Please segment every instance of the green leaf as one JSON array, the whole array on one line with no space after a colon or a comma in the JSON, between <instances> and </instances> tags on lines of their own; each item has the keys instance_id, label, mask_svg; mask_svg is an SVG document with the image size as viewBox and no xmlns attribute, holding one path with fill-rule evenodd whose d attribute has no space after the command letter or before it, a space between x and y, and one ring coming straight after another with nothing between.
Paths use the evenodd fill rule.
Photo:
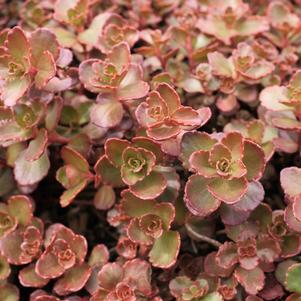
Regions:
<instances>
[{"instance_id":1,"label":"green leaf","mask_svg":"<svg viewBox=\"0 0 301 301\"><path fill-rule=\"evenodd\" d=\"M244 143L244 148L242 161L247 169L247 174L246 176L249 181L256 180L260 179L264 171L265 165L265 155L263 149L257 144L249 140L245 140Z\"/></svg>"},{"instance_id":2,"label":"green leaf","mask_svg":"<svg viewBox=\"0 0 301 301\"><path fill-rule=\"evenodd\" d=\"M210 150L217 141L216 139L210 137L210 135L204 132L188 132L183 135L183 136L181 144L181 153L180 157L183 162L183 166L187 167L189 166L189 162L188 161L192 153L199 150L206 151Z\"/></svg>"},{"instance_id":3,"label":"green leaf","mask_svg":"<svg viewBox=\"0 0 301 301\"><path fill-rule=\"evenodd\" d=\"M208 189L211 194L216 198L228 204L233 204L239 201L243 196L246 192L248 187L248 183L244 176L243 178L232 179L230 180L222 178L217 178L213 180L208 183Z\"/></svg>"},{"instance_id":4,"label":"green leaf","mask_svg":"<svg viewBox=\"0 0 301 301\"><path fill-rule=\"evenodd\" d=\"M73 200L86 186L88 181L86 180L88 179L84 179L81 181L76 185L70 188L63 193L60 198L60 203L62 207L65 207L69 205Z\"/></svg>"},{"instance_id":5,"label":"green leaf","mask_svg":"<svg viewBox=\"0 0 301 301\"><path fill-rule=\"evenodd\" d=\"M34 161L40 158L40 157L44 152L47 145L48 139L48 135L46 130L42 128L38 133L35 139L31 140L29 144L27 150L26 148L25 159L28 161Z\"/></svg>"},{"instance_id":6,"label":"green leaf","mask_svg":"<svg viewBox=\"0 0 301 301\"><path fill-rule=\"evenodd\" d=\"M295 264L290 267L289 268L286 275L286 288L291 292L295 292L301 294L301 263L297 263L299 264Z\"/></svg>"},{"instance_id":7,"label":"green leaf","mask_svg":"<svg viewBox=\"0 0 301 301\"><path fill-rule=\"evenodd\" d=\"M22 185L31 185L37 183L45 177L48 173L48 171L50 167L50 162L48 156L47 151L44 152L42 156L38 159L34 161L27 161L25 157L25 151L24 151L22 152L21 152L15 163L14 171L15 177L19 184Z\"/></svg>"},{"instance_id":8,"label":"green leaf","mask_svg":"<svg viewBox=\"0 0 301 301\"><path fill-rule=\"evenodd\" d=\"M25 226L32 222L33 214L33 209L32 202L27 196L23 195L14 195L9 198L8 203L8 210L10 215L17 219L18 223L21 225Z\"/></svg>"},{"instance_id":9,"label":"green leaf","mask_svg":"<svg viewBox=\"0 0 301 301\"><path fill-rule=\"evenodd\" d=\"M135 195L140 198L145 199L153 199L157 197L163 192L166 187L167 183L165 178L159 173L153 171L141 181L130 187L130 191Z\"/></svg>"},{"instance_id":10,"label":"green leaf","mask_svg":"<svg viewBox=\"0 0 301 301\"><path fill-rule=\"evenodd\" d=\"M54 59L52 55L49 51L45 51L38 59L36 63L36 66L37 72L35 76L35 84L38 89L42 89L47 83L50 79L54 77L56 73L56 67Z\"/></svg>"},{"instance_id":11,"label":"green leaf","mask_svg":"<svg viewBox=\"0 0 301 301\"><path fill-rule=\"evenodd\" d=\"M180 246L180 236L178 232L172 231L164 231L162 235L157 239L156 239L152 249L151 250L149 254L150 262L151 262L153 266L163 268L168 268L172 266L176 261L178 254Z\"/></svg>"},{"instance_id":12,"label":"green leaf","mask_svg":"<svg viewBox=\"0 0 301 301\"><path fill-rule=\"evenodd\" d=\"M109 160L114 166L119 167L122 165L123 161L123 153L125 149L131 145L127 140L124 140L116 138L112 138L107 140L104 147L105 147L105 152Z\"/></svg>"},{"instance_id":13,"label":"green leaf","mask_svg":"<svg viewBox=\"0 0 301 301\"><path fill-rule=\"evenodd\" d=\"M189 177L189 178L186 184L185 190L185 194L184 198L186 205L192 214L203 217L209 215L216 210L217 210L221 203L221 201L214 197L210 194L207 188L208 181L204 177L197 175L193 175Z\"/></svg>"}]
</instances>

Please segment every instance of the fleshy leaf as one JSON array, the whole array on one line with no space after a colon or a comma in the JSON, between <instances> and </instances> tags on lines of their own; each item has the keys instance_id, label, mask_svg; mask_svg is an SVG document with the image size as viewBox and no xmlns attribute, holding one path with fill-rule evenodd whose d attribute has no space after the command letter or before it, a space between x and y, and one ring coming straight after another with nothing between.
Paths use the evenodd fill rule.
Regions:
<instances>
[{"instance_id":1,"label":"fleshy leaf","mask_svg":"<svg viewBox=\"0 0 301 301\"><path fill-rule=\"evenodd\" d=\"M153 171L141 181L137 182L135 185L130 187L130 191L136 196L142 199L153 199L157 197L163 192L166 187L167 183L165 178L159 173Z\"/></svg>"},{"instance_id":2,"label":"fleshy leaf","mask_svg":"<svg viewBox=\"0 0 301 301\"><path fill-rule=\"evenodd\" d=\"M281 170L280 175L280 180L282 188L287 196L292 199L297 196L301 194L301 169L297 167L293 166L291 167L285 168Z\"/></svg>"},{"instance_id":3,"label":"fleshy leaf","mask_svg":"<svg viewBox=\"0 0 301 301\"><path fill-rule=\"evenodd\" d=\"M99 104L95 104L91 111L90 118L91 116L91 122L100 127L114 127L118 125L121 121L124 113L124 110L121 103L114 101L110 101L112 102L108 102Z\"/></svg>"},{"instance_id":4,"label":"fleshy leaf","mask_svg":"<svg viewBox=\"0 0 301 301\"><path fill-rule=\"evenodd\" d=\"M211 195L208 191L207 187L207 183L208 183L206 179L200 176L196 175L191 175L186 184L185 190L185 194L184 198L186 205L191 212L195 215L202 216L207 216L217 210L220 205L221 201Z\"/></svg>"},{"instance_id":5,"label":"fleshy leaf","mask_svg":"<svg viewBox=\"0 0 301 301\"><path fill-rule=\"evenodd\" d=\"M11 215L16 218L19 224L25 226L26 226L32 221L33 215L33 207L32 202L27 196L21 195L15 195L11 197L10 197L8 201L8 210Z\"/></svg>"},{"instance_id":6,"label":"fleshy leaf","mask_svg":"<svg viewBox=\"0 0 301 301\"><path fill-rule=\"evenodd\" d=\"M39 288L44 286L50 281L47 279L45 279L39 276L35 271L35 265L33 264L30 265L22 269L19 274L19 280L21 284L25 287L34 287Z\"/></svg>"},{"instance_id":7,"label":"fleshy leaf","mask_svg":"<svg viewBox=\"0 0 301 301\"><path fill-rule=\"evenodd\" d=\"M239 178L230 180L219 178L213 180L208 183L208 189L212 196L228 204L233 204L241 200L241 199L247 191L248 183L244 177L241 178Z\"/></svg>"},{"instance_id":8,"label":"fleshy leaf","mask_svg":"<svg viewBox=\"0 0 301 301\"><path fill-rule=\"evenodd\" d=\"M89 265L88 264L84 262L84 263L75 266L70 269L64 273L64 276L57 281L54 287L54 291L57 295L61 296L76 292L82 289L85 285L89 278L91 273L91 269Z\"/></svg>"},{"instance_id":9,"label":"fleshy leaf","mask_svg":"<svg viewBox=\"0 0 301 301\"><path fill-rule=\"evenodd\" d=\"M180 246L180 237L178 232L172 231L166 231L157 239L156 239L152 249L151 250L149 254L150 261L154 267L168 268L171 267L176 261Z\"/></svg>"},{"instance_id":10,"label":"fleshy leaf","mask_svg":"<svg viewBox=\"0 0 301 301\"><path fill-rule=\"evenodd\" d=\"M251 141L245 139L244 143L243 162L247 169L247 174L246 176L249 181L256 180L260 179L263 173L265 166L265 156L264 152L261 147L257 144Z\"/></svg>"},{"instance_id":11,"label":"fleshy leaf","mask_svg":"<svg viewBox=\"0 0 301 301\"><path fill-rule=\"evenodd\" d=\"M295 292L301 294L301 286L300 282L301 272L301 264L295 264L290 267L289 268L286 275L286 282L285 280L286 288L291 292Z\"/></svg>"},{"instance_id":12,"label":"fleshy leaf","mask_svg":"<svg viewBox=\"0 0 301 301\"><path fill-rule=\"evenodd\" d=\"M27 161L25 157L26 157L26 151L22 151L19 155L15 163L14 173L16 179L20 185L31 185L36 183L43 179L47 174L50 167L50 162L48 156L47 151L44 152L42 156L38 159L34 161Z\"/></svg>"},{"instance_id":13,"label":"fleshy leaf","mask_svg":"<svg viewBox=\"0 0 301 301\"><path fill-rule=\"evenodd\" d=\"M235 277L240 284L245 288L246 292L252 295L256 295L264 286L264 282L265 276L262 270L258 267L257 267L252 270L246 270L240 267L238 267L235 271Z\"/></svg>"}]
</instances>

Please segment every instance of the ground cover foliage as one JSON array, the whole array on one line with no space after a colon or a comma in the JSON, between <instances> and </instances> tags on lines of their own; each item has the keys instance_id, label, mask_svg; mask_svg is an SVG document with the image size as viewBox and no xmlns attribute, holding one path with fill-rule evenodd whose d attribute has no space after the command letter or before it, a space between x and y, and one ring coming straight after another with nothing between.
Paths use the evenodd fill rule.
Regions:
<instances>
[{"instance_id":1,"label":"ground cover foliage","mask_svg":"<svg viewBox=\"0 0 301 301\"><path fill-rule=\"evenodd\" d=\"M0 301L224 301L301 300L301 60L301 1L233 0L1 0L0 8Z\"/></svg>"}]
</instances>

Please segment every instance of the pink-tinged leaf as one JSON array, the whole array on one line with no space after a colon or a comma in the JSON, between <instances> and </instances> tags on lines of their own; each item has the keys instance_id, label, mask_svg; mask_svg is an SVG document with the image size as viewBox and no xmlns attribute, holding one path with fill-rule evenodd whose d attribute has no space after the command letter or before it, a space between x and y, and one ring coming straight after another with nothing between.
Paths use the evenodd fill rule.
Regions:
<instances>
[{"instance_id":1,"label":"pink-tinged leaf","mask_svg":"<svg viewBox=\"0 0 301 301\"><path fill-rule=\"evenodd\" d=\"M217 140L213 138L208 134L204 132L188 132L183 135L183 137L181 143L181 153L180 157L183 162L183 166L187 167L189 166L188 161L192 153L199 150L208 151L210 150L217 141Z\"/></svg>"},{"instance_id":2,"label":"pink-tinged leaf","mask_svg":"<svg viewBox=\"0 0 301 301\"><path fill-rule=\"evenodd\" d=\"M266 18L265 17L257 16L250 16L248 17L242 21L237 23L236 29L239 35L244 36L248 36L255 35L262 32L270 30L269 29L269 24Z\"/></svg>"},{"instance_id":3,"label":"pink-tinged leaf","mask_svg":"<svg viewBox=\"0 0 301 301\"><path fill-rule=\"evenodd\" d=\"M217 107L221 112L222 113L226 115L231 115L236 112L239 108L239 104L235 95L231 94L225 97L219 97L216 102L216 105Z\"/></svg>"},{"instance_id":4,"label":"pink-tinged leaf","mask_svg":"<svg viewBox=\"0 0 301 301\"><path fill-rule=\"evenodd\" d=\"M14 58L12 59L19 63L24 61L24 59L28 58L30 54L30 46L27 38L23 30L19 27L15 27L9 31L7 35L7 41L5 46L9 49L8 50L9 54Z\"/></svg>"},{"instance_id":5,"label":"pink-tinged leaf","mask_svg":"<svg viewBox=\"0 0 301 301\"><path fill-rule=\"evenodd\" d=\"M240 267L237 267L234 274L238 282L245 288L246 292L252 295L256 295L264 286L265 275L264 274L262 270L258 267L257 267L252 270L246 270Z\"/></svg>"},{"instance_id":6,"label":"pink-tinged leaf","mask_svg":"<svg viewBox=\"0 0 301 301\"><path fill-rule=\"evenodd\" d=\"M209 274L211 276L216 276L223 277L225 278L230 277L233 272L234 268L234 266L229 267L231 268L226 268L226 269L217 264L216 258L217 252L210 252L206 257L204 263L204 268L205 272Z\"/></svg>"},{"instance_id":7,"label":"pink-tinged leaf","mask_svg":"<svg viewBox=\"0 0 301 301\"><path fill-rule=\"evenodd\" d=\"M8 203L8 210L10 215L17 219L19 225L26 226L30 223L31 223L33 216L33 204L30 198L24 195L14 195L9 198Z\"/></svg>"},{"instance_id":8,"label":"pink-tinged leaf","mask_svg":"<svg viewBox=\"0 0 301 301\"><path fill-rule=\"evenodd\" d=\"M298 26L300 21L299 17L295 14L291 12L291 7L285 3L283 3L279 1L275 1L270 3L267 10L267 16L272 26L273 26L278 29L282 30L287 26L290 28L294 28Z\"/></svg>"},{"instance_id":9,"label":"pink-tinged leaf","mask_svg":"<svg viewBox=\"0 0 301 301\"><path fill-rule=\"evenodd\" d=\"M124 271L122 267L119 264L115 263L106 263L99 272L98 275L99 286L109 291L113 290L119 282L121 282L124 276Z\"/></svg>"},{"instance_id":10,"label":"pink-tinged leaf","mask_svg":"<svg viewBox=\"0 0 301 301\"><path fill-rule=\"evenodd\" d=\"M25 75L21 77L13 79L8 79L0 89L0 97L3 101L5 105L10 107L14 106L17 102L25 93L29 87L31 82L30 77L29 75Z\"/></svg>"},{"instance_id":11,"label":"pink-tinged leaf","mask_svg":"<svg viewBox=\"0 0 301 301\"><path fill-rule=\"evenodd\" d=\"M154 167L156 158L152 153L142 148L127 147L123 153L123 161L124 163L121 168L121 175L124 182L128 185L135 185L139 181L143 180L147 176L148 176ZM136 160L137 164L139 164L140 171L133 171L129 166L131 160Z\"/></svg>"},{"instance_id":12,"label":"pink-tinged leaf","mask_svg":"<svg viewBox=\"0 0 301 301\"><path fill-rule=\"evenodd\" d=\"M236 77L236 73L234 64L233 64L232 60L225 58L224 55L218 52L212 52L207 55L209 63L212 68L214 73L218 76L229 78L234 78Z\"/></svg>"},{"instance_id":13,"label":"pink-tinged leaf","mask_svg":"<svg viewBox=\"0 0 301 301\"><path fill-rule=\"evenodd\" d=\"M107 128L114 127L120 124L124 114L124 110L122 104L116 101L109 101L104 103L96 104L94 105L91 110L90 115L91 122L97 126Z\"/></svg>"},{"instance_id":14,"label":"pink-tinged leaf","mask_svg":"<svg viewBox=\"0 0 301 301\"><path fill-rule=\"evenodd\" d=\"M262 105L263 106L269 110L274 111L278 111L291 110L291 108L281 102L288 99L286 88L281 86L271 86L262 90L259 97L260 100Z\"/></svg>"},{"instance_id":15,"label":"pink-tinged leaf","mask_svg":"<svg viewBox=\"0 0 301 301\"><path fill-rule=\"evenodd\" d=\"M156 239L154 244L149 254L149 259L153 266L163 268L168 268L175 264L178 254L180 247L180 236L178 232L172 231L164 231L162 235L157 239Z\"/></svg>"},{"instance_id":16,"label":"pink-tinged leaf","mask_svg":"<svg viewBox=\"0 0 301 301\"><path fill-rule=\"evenodd\" d=\"M121 187L125 186L124 182L122 180L120 172L120 169L115 167L108 159L105 155L98 160L94 167L96 175L96 184L98 185L100 181L101 181L105 184L109 185L115 188L116 187Z\"/></svg>"},{"instance_id":17,"label":"pink-tinged leaf","mask_svg":"<svg viewBox=\"0 0 301 301\"><path fill-rule=\"evenodd\" d=\"M39 276L35 271L35 266L36 265L32 264L24 268L20 271L18 277L21 284L25 287L31 287L40 288L45 286L50 281L47 279L45 279Z\"/></svg>"},{"instance_id":18,"label":"pink-tinged leaf","mask_svg":"<svg viewBox=\"0 0 301 301\"><path fill-rule=\"evenodd\" d=\"M292 207L294 217L299 221L301 222L301 197L299 196L295 198L292 204L293 209Z\"/></svg>"},{"instance_id":19,"label":"pink-tinged leaf","mask_svg":"<svg viewBox=\"0 0 301 301\"><path fill-rule=\"evenodd\" d=\"M211 178L215 176L217 176L217 174L215 166L210 164L210 162L209 158L210 154L209 151L205 151L199 150L201 151L196 151L190 156L189 163L191 170L206 178Z\"/></svg>"},{"instance_id":20,"label":"pink-tinged leaf","mask_svg":"<svg viewBox=\"0 0 301 301\"><path fill-rule=\"evenodd\" d=\"M56 127L59 121L60 115L61 117L61 113L63 106L63 99L60 97L55 97L53 101L49 103L47 107L47 111L45 119L45 125L47 130L50 131L54 130Z\"/></svg>"},{"instance_id":21,"label":"pink-tinged leaf","mask_svg":"<svg viewBox=\"0 0 301 301\"><path fill-rule=\"evenodd\" d=\"M241 133L237 132L229 132L223 137L221 143L225 146L230 150L232 159L235 160L240 160L242 156L244 147L243 142L243 137Z\"/></svg>"},{"instance_id":22,"label":"pink-tinged leaf","mask_svg":"<svg viewBox=\"0 0 301 301\"><path fill-rule=\"evenodd\" d=\"M265 262L272 263L279 257L281 253L281 249L278 241L273 238L271 238L268 236L262 236L261 238L257 240L257 255L260 259L261 261Z\"/></svg>"},{"instance_id":23,"label":"pink-tinged leaf","mask_svg":"<svg viewBox=\"0 0 301 301\"><path fill-rule=\"evenodd\" d=\"M243 197L247 190L248 184L247 180L243 177L241 178L240 178L229 180L221 178L217 178L213 180L210 181L207 186L209 191L212 195L214 197L228 204L233 204L239 201Z\"/></svg>"},{"instance_id":24,"label":"pink-tinged leaf","mask_svg":"<svg viewBox=\"0 0 301 301\"><path fill-rule=\"evenodd\" d=\"M198 113L198 112L190 107L180 107L180 108L176 110L172 116L173 119L177 121L176 122L184 126L200 126L201 122L202 122Z\"/></svg>"},{"instance_id":25,"label":"pink-tinged leaf","mask_svg":"<svg viewBox=\"0 0 301 301\"><path fill-rule=\"evenodd\" d=\"M240 73L248 79L254 80L258 80L263 78L270 74L274 71L275 68L273 64L269 62L265 61L258 61L245 71Z\"/></svg>"},{"instance_id":26,"label":"pink-tinged leaf","mask_svg":"<svg viewBox=\"0 0 301 301\"><path fill-rule=\"evenodd\" d=\"M213 16L215 15L210 15L205 19L199 19L199 20L196 25L201 31L207 34L215 36L217 39L221 41L227 45L231 45L231 39L238 34L237 33L234 29L229 29L224 21L220 18Z\"/></svg>"},{"instance_id":27,"label":"pink-tinged leaf","mask_svg":"<svg viewBox=\"0 0 301 301\"><path fill-rule=\"evenodd\" d=\"M136 217L140 217L146 214L153 213L154 208L156 204L155 201L151 200L146 200L140 199L134 195L128 190L124 190L123 192L122 190L122 201L121 203L122 209L126 215L133 218Z\"/></svg>"},{"instance_id":28,"label":"pink-tinged leaf","mask_svg":"<svg viewBox=\"0 0 301 301\"><path fill-rule=\"evenodd\" d=\"M157 204L153 209L155 214L161 218L163 227L165 229L170 229L171 224L173 221L175 217L175 210L174 206L170 203L159 203L161 204Z\"/></svg>"},{"instance_id":29,"label":"pink-tinged leaf","mask_svg":"<svg viewBox=\"0 0 301 301\"><path fill-rule=\"evenodd\" d=\"M147 150L151 152L155 155L156 159L157 162L161 162L164 160L164 156L162 152L161 147L158 143L151 139L147 137L141 137L137 136L139 137L134 137L132 140L133 146L142 148Z\"/></svg>"},{"instance_id":30,"label":"pink-tinged leaf","mask_svg":"<svg viewBox=\"0 0 301 301\"><path fill-rule=\"evenodd\" d=\"M147 245L151 245L153 242L153 237L150 236L145 233L144 232L141 228L139 224L139 219L135 218L136 219L132 219L129 224L127 230L127 234L130 240L135 243L140 244Z\"/></svg>"},{"instance_id":31,"label":"pink-tinged leaf","mask_svg":"<svg viewBox=\"0 0 301 301\"><path fill-rule=\"evenodd\" d=\"M149 90L149 86L146 82L142 81L142 70L140 66L135 64L130 64L129 68L126 75L120 83L119 88L117 94L118 99L123 101L126 100L137 99L146 96Z\"/></svg>"},{"instance_id":32,"label":"pink-tinged leaf","mask_svg":"<svg viewBox=\"0 0 301 301\"><path fill-rule=\"evenodd\" d=\"M136 257L137 255L137 249L138 245L130 240L129 238L125 236L121 236L118 241L117 245L116 246L116 251L118 254L126 259L132 259Z\"/></svg>"},{"instance_id":33,"label":"pink-tinged leaf","mask_svg":"<svg viewBox=\"0 0 301 301\"><path fill-rule=\"evenodd\" d=\"M48 156L47 151L44 152L42 156L38 159L34 161L27 161L25 157L26 155L26 151L22 151L19 155L16 161L15 160L14 174L17 181L20 185L31 185L37 183L43 179L48 173L50 166L50 162Z\"/></svg>"},{"instance_id":34,"label":"pink-tinged leaf","mask_svg":"<svg viewBox=\"0 0 301 301\"><path fill-rule=\"evenodd\" d=\"M99 38L99 34L103 29L106 23L113 15L111 12L106 11L106 12L98 14L98 15L93 18L88 29L78 34L78 40L89 47L96 47Z\"/></svg>"},{"instance_id":35,"label":"pink-tinged leaf","mask_svg":"<svg viewBox=\"0 0 301 301\"><path fill-rule=\"evenodd\" d=\"M121 43L113 47L113 49L108 53L107 57L110 62L114 64L118 71L119 72L125 68L128 68L128 64L129 65L131 60L131 56L130 49L128 43L124 42L121 42Z\"/></svg>"},{"instance_id":36,"label":"pink-tinged leaf","mask_svg":"<svg viewBox=\"0 0 301 301\"><path fill-rule=\"evenodd\" d=\"M191 77L186 79L181 83L181 86L186 92L191 93L204 93L204 90L200 80L199 80L196 78Z\"/></svg>"},{"instance_id":37,"label":"pink-tinged leaf","mask_svg":"<svg viewBox=\"0 0 301 301\"><path fill-rule=\"evenodd\" d=\"M261 178L264 171L265 165L265 155L263 149L257 144L249 140L245 140L244 143L244 147L243 156L242 160L247 169L247 174L246 176L249 181L255 180L259 180Z\"/></svg>"},{"instance_id":38,"label":"pink-tinged leaf","mask_svg":"<svg viewBox=\"0 0 301 301\"><path fill-rule=\"evenodd\" d=\"M210 108L208 107L203 107L197 110L197 111L201 120L200 127L207 123L210 118L211 118L212 114L212 112Z\"/></svg>"},{"instance_id":39,"label":"pink-tinged leaf","mask_svg":"<svg viewBox=\"0 0 301 301\"><path fill-rule=\"evenodd\" d=\"M101 61L97 59L90 59L83 61L79 66L79 77L80 81L88 91L95 93L97 93L101 92L101 88L94 85L93 84L93 80L95 76L95 72L92 65L101 63Z\"/></svg>"},{"instance_id":40,"label":"pink-tinged leaf","mask_svg":"<svg viewBox=\"0 0 301 301\"><path fill-rule=\"evenodd\" d=\"M49 51L45 51L37 60L36 62L36 66L37 72L35 76L35 84L38 89L43 89L50 79L54 77L56 73L56 67L54 59L52 55Z\"/></svg>"},{"instance_id":41,"label":"pink-tinged leaf","mask_svg":"<svg viewBox=\"0 0 301 301\"><path fill-rule=\"evenodd\" d=\"M19 289L15 286L11 284L7 283L8 284L4 284L0 285L0 300L7 301L19 301L20 299Z\"/></svg>"},{"instance_id":42,"label":"pink-tinged leaf","mask_svg":"<svg viewBox=\"0 0 301 301\"><path fill-rule=\"evenodd\" d=\"M180 97L179 96L175 90L168 84L164 83L160 83L156 89L165 102L167 106L169 114L172 115L181 105Z\"/></svg>"},{"instance_id":43,"label":"pink-tinged leaf","mask_svg":"<svg viewBox=\"0 0 301 301\"><path fill-rule=\"evenodd\" d=\"M62 195L60 197L60 205L63 207L65 207L71 204L74 199L87 185L88 181L87 179L84 179L79 182L79 183L64 191Z\"/></svg>"},{"instance_id":44,"label":"pink-tinged leaf","mask_svg":"<svg viewBox=\"0 0 301 301\"><path fill-rule=\"evenodd\" d=\"M70 165L74 167L78 170L83 173L88 173L89 171L89 165L87 161L80 153L73 149L67 146L66 146L62 148L61 153L62 158L64 161L66 165Z\"/></svg>"},{"instance_id":45,"label":"pink-tinged leaf","mask_svg":"<svg viewBox=\"0 0 301 301\"><path fill-rule=\"evenodd\" d=\"M280 175L280 180L281 186L284 191L285 195L289 197L292 200L301 194L301 168L300 168L293 166L292 167L288 167L281 170Z\"/></svg>"},{"instance_id":46,"label":"pink-tinged leaf","mask_svg":"<svg viewBox=\"0 0 301 301\"><path fill-rule=\"evenodd\" d=\"M272 124L276 127L280 129L289 130L301 130L301 122L299 121L294 117L290 118L290 117L281 116L277 116L272 118Z\"/></svg>"},{"instance_id":47,"label":"pink-tinged leaf","mask_svg":"<svg viewBox=\"0 0 301 301\"><path fill-rule=\"evenodd\" d=\"M234 210L233 205L230 205L222 204L219 209L219 212L222 220L225 225L231 225L233 226L238 225L242 223L247 220L250 215L250 211L240 211ZM238 204L239 204L240 200L238 203L235 203Z\"/></svg>"},{"instance_id":48,"label":"pink-tinged leaf","mask_svg":"<svg viewBox=\"0 0 301 301\"><path fill-rule=\"evenodd\" d=\"M54 291L57 295L62 296L79 291L80 290L84 287L89 278L91 274L91 268L88 264L84 262L84 263L75 266L65 272L62 278L59 279L56 283L54 287Z\"/></svg>"},{"instance_id":49,"label":"pink-tinged leaf","mask_svg":"<svg viewBox=\"0 0 301 301\"><path fill-rule=\"evenodd\" d=\"M149 137L157 141L160 141L169 139L173 138L179 134L181 130L179 125L176 124L172 122L169 122L165 121L167 122L157 124L146 130Z\"/></svg>"},{"instance_id":50,"label":"pink-tinged leaf","mask_svg":"<svg viewBox=\"0 0 301 301\"><path fill-rule=\"evenodd\" d=\"M111 208L114 204L116 199L116 196L114 190L111 186L107 185L102 185L97 191L94 197L93 202L96 209L101 210L107 210Z\"/></svg>"},{"instance_id":51,"label":"pink-tinged leaf","mask_svg":"<svg viewBox=\"0 0 301 301\"><path fill-rule=\"evenodd\" d=\"M124 264L123 269L124 267L124 281L133 281L134 288L145 295L145 296L149 296L152 292L151 279L151 272L152 272L150 264L146 261L139 259L135 259L128 261Z\"/></svg>"},{"instance_id":52,"label":"pink-tinged leaf","mask_svg":"<svg viewBox=\"0 0 301 301\"><path fill-rule=\"evenodd\" d=\"M297 232L301 232L301 223L294 215L293 208L292 204L290 204L286 207L285 212L285 216L284 214L285 221L290 229Z\"/></svg>"},{"instance_id":53,"label":"pink-tinged leaf","mask_svg":"<svg viewBox=\"0 0 301 301\"><path fill-rule=\"evenodd\" d=\"M208 191L207 187L208 181L204 178L200 176L196 175L191 175L188 180L185 187L185 193L184 198L186 205L192 214L199 216L207 216L217 210L221 203L221 201L213 197Z\"/></svg>"},{"instance_id":54,"label":"pink-tinged leaf","mask_svg":"<svg viewBox=\"0 0 301 301\"><path fill-rule=\"evenodd\" d=\"M45 279L52 279L56 278L60 276L65 272L65 268L58 263L58 260L56 255L50 252L51 253L46 253L42 254L40 258L38 260L35 267L35 271L38 275L39 276Z\"/></svg>"},{"instance_id":55,"label":"pink-tinged leaf","mask_svg":"<svg viewBox=\"0 0 301 301\"><path fill-rule=\"evenodd\" d=\"M130 187L130 191L136 196L142 199L153 199L159 196L163 192L167 185L167 182L165 178L159 173L153 171L141 181L138 182L134 185Z\"/></svg>"},{"instance_id":56,"label":"pink-tinged leaf","mask_svg":"<svg viewBox=\"0 0 301 301\"><path fill-rule=\"evenodd\" d=\"M34 161L40 158L43 154L47 145L48 139L48 134L46 130L42 128L38 133L35 139L31 140L25 153L25 159L28 161Z\"/></svg>"},{"instance_id":57,"label":"pink-tinged leaf","mask_svg":"<svg viewBox=\"0 0 301 301\"><path fill-rule=\"evenodd\" d=\"M30 259L28 262L27 258L23 261L24 260L20 260L21 253L22 251L20 247L23 241L23 237L19 230L16 230L10 233L9 233L1 239L0 244L1 253L6 257L7 261L11 264L17 265L24 264L30 262Z\"/></svg>"},{"instance_id":58,"label":"pink-tinged leaf","mask_svg":"<svg viewBox=\"0 0 301 301\"><path fill-rule=\"evenodd\" d=\"M32 33L30 37L30 40L31 52L34 65L36 65L39 60L43 55L45 51L49 52L53 58L54 61L59 57L60 49L57 39L54 33L49 30L45 28L39 28Z\"/></svg>"},{"instance_id":59,"label":"pink-tinged leaf","mask_svg":"<svg viewBox=\"0 0 301 301\"><path fill-rule=\"evenodd\" d=\"M105 148L105 152L109 160L114 166L119 167L123 164L123 153L125 149L131 146L130 142L129 141L116 138L111 138L106 141L104 148Z\"/></svg>"},{"instance_id":60,"label":"pink-tinged leaf","mask_svg":"<svg viewBox=\"0 0 301 301\"><path fill-rule=\"evenodd\" d=\"M176 298L176 300L181 299L184 294L185 290L185 288L189 288L193 283L193 281L189 278L186 276L178 276L170 281L169 285L169 289L172 296ZM208 283L206 288L207 288L208 291Z\"/></svg>"},{"instance_id":61,"label":"pink-tinged leaf","mask_svg":"<svg viewBox=\"0 0 301 301\"><path fill-rule=\"evenodd\" d=\"M216 255L216 261L217 265L225 269L229 269L233 267L238 261L237 247L234 243L230 242L226 242L220 247Z\"/></svg>"},{"instance_id":62,"label":"pink-tinged leaf","mask_svg":"<svg viewBox=\"0 0 301 301\"><path fill-rule=\"evenodd\" d=\"M55 76L51 78L44 87L44 90L52 93L56 93L68 90L69 89L76 83L77 83L76 79L71 78L73 77L60 78Z\"/></svg>"},{"instance_id":63,"label":"pink-tinged leaf","mask_svg":"<svg viewBox=\"0 0 301 301\"><path fill-rule=\"evenodd\" d=\"M263 187L261 183L257 181L253 181L253 182L248 183L248 187L245 195L242 197L240 201L232 205L232 209L239 211L249 211L253 210L259 205L262 200L263 202L265 192Z\"/></svg>"},{"instance_id":64,"label":"pink-tinged leaf","mask_svg":"<svg viewBox=\"0 0 301 301\"><path fill-rule=\"evenodd\" d=\"M97 244L99 245L94 246L90 255L89 260L88 262L91 267L101 267L109 261L109 257L110 255L108 250L106 246L102 244Z\"/></svg>"}]
</instances>

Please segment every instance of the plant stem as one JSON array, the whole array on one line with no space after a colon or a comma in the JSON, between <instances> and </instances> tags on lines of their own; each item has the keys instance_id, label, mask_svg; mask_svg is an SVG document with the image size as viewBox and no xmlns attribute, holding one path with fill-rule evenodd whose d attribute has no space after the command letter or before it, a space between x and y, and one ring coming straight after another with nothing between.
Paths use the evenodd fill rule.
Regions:
<instances>
[{"instance_id":1,"label":"plant stem","mask_svg":"<svg viewBox=\"0 0 301 301\"><path fill-rule=\"evenodd\" d=\"M190 225L186 224L185 226L188 231L192 234L199 240L205 242L206 242L217 248L218 248L223 245L222 244L216 240L206 236L198 233L194 231L192 227Z\"/></svg>"}]
</instances>

